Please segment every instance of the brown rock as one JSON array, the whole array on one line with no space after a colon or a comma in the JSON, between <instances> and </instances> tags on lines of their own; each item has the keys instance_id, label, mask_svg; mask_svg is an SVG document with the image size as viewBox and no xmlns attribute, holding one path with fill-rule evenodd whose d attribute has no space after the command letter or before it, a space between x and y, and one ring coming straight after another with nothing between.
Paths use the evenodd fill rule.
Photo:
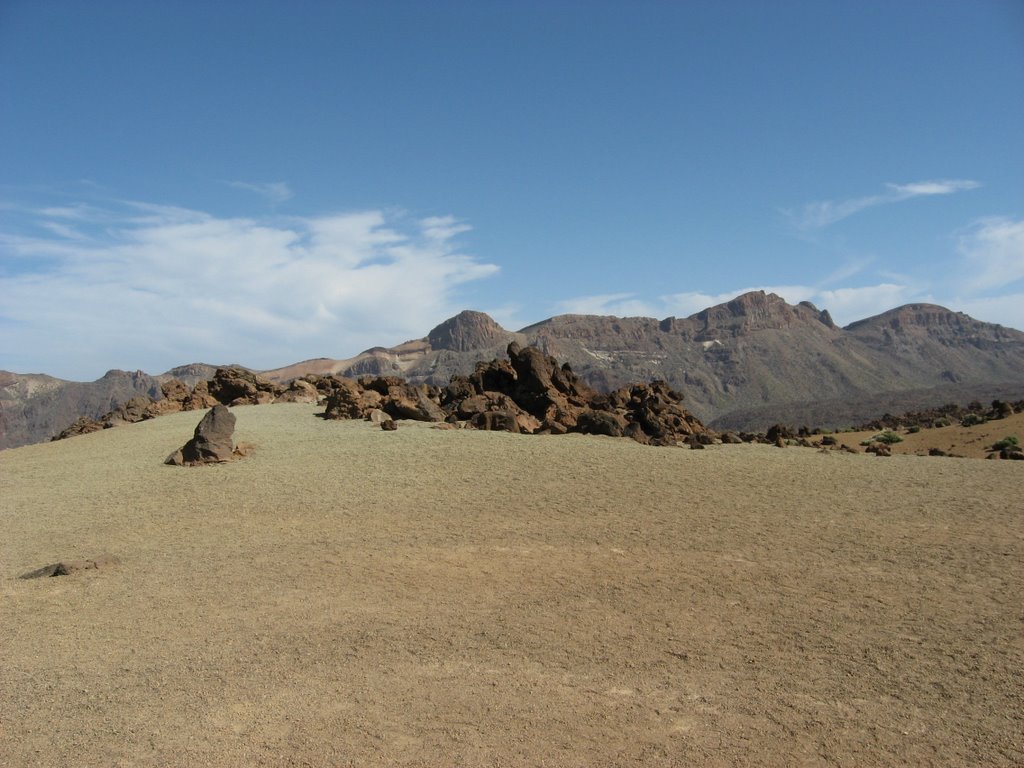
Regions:
<instances>
[{"instance_id":1,"label":"brown rock","mask_svg":"<svg viewBox=\"0 0 1024 768\"><path fill-rule=\"evenodd\" d=\"M586 434L605 435L613 437L623 437L627 424L626 420L621 416L612 412L589 409L585 409L578 416L576 427L576 431Z\"/></svg>"},{"instance_id":2,"label":"brown rock","mask_svg":"<svg viewBox=\"0 0 1024 768\"><path fill-rule=\"evenodd\" d=\"M164 399L181 403L185 402L190 397L191 392L185 383L177 379L172 379L161 384L161 389Z\"/></svg>"},{"instance_id":3,"label":"brown rock","mask_svg":"<svg viewBox=\"0 0 1024 768\"><path fill-rule=\"evenodd\" d=\"M180 449L167 458L165 463L183 466L193 466L202 464L227 462L233 459L233 446L232 439L236 418L226 406L218 404L205 415L196 428L193 438Z\"/></svg>"},{"instance_id":4,"label":"brown rock","mask_svg":"<svg viewBox=\"0 0 1024 768\"><path fill-rule=\"evenodd\" d=\"M444 421L447 415L442 409L439 402L432 397L433 393L426 385L416 386L405 384L388 386L388 394L384 396L380 407L394 418L437 422Z\"/></svg>"},{"instance_id":5,"label":"brown rock","mask_svg":"<svg viewBox=\"0 0 1024 768\"><path fill-rule=\"evenodd\" d=\"M327 419L360 419L373 408L367 409L367 399L362 388L356 381L346 378L335 378L332 382L332 388L326 400L323 417ZM379 393L375 393L379 402L380 398Z\"/></svg>"},{"instance_id":6,"label":"brown rock","mask_svg":"<svg viewBox=\"0 0 1024 768\"><path fill-rule=\"evenodd\" d=\"M316 387L312 384L301 379L297 379L292 381L284 392L277 396L274 402L281 403L289 402L314 404L319 401L320 395Z\"/></svg>"},{"instance_id":7,"label":"brown rock","mask_svg":"<svg viewBox=\"0 0 1024 768\"><path fill-rule=\"evenodd\" d=\"M77 560L70 560L53 563L20 575L19 579L30 579L71 575L79 571L105 568L119 564L120 560L114 556L105 554L93 558Z\"/></svg>"},{"instance_id":8,"label":"brown rock","mask_svg":"<svg viewBox=\"0 0 1024 768\"><path fill-rule=\"evenodd\" d=\"M55 441L102 430L106 428L105 424L97 420L86 417L79 417L77 420L58 434L51 438L51 441Z\"/></svg>"},{"instance_id":9,"label":"brown rock","mask_svg":"<svg viewBox=\"0 0 1024 768\"><path fill-rule=\"evenodd\" d=\"M392 421L392 417L390 416L382 410L374 408L370 411L365 418L375 424L381 424L387 421Z\"/></svg>"},{"instance_id":10,"label":"brown rock","mask_svg":"<svg viewBox=\"0 0 1024 768\"><path fill-rule=\"evenodd\" d=\"M396 421L390 418L380 422L380 426L381 430L386 431L395 431L398 429L398 425Z\"/></svg>"},{"instance_id":11,"label":"brown rock","mask_svg":"<svg viewBox=\"0 0 1024 768\"><path fill-rule=\"evenodd\" d=\"M219 368L209 383L209 392L219 403L227 405L260 404L271 402L283 392L283 388L245 369L238 367Z\"/></svg>"},{"instance_id":12,"label":"brown rock","mask_svg":"<svg viewBox=\"0 0 1024 768\"><path fill-rule=\"evenodd\" d=\"M517 419L517 413L512 411L487 411L478 413L468 422L471 426L477 429L489 431L503 431L515 433L520 433L520 428Z\"/></svg>"}]
</instances>

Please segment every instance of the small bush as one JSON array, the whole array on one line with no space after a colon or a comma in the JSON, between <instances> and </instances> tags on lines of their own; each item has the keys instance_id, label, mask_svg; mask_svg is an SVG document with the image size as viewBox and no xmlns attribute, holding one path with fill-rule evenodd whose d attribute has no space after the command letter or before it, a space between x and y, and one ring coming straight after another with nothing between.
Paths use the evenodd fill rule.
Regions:
<instances>
[{"instance_id":1,"label":"small bush","mask_svg":"<svg viewBox=\"0 0 1024 768\"><path fill-rule=\"evenodd\" d=\"M995 443L992 447L993 450L998 451L1019 447L1019 439L1015 436L1008 436Z\"/></svg>"},{"instance_id":2,"label":"small bush","mask_svg":"<svg viewBox=\"0 0 1024 768\"><path fill-rule=\"evenodd\" d=\"M962 426L967 427L978 425L986 423L987 419L983 415L976 413L968 413L962 418L961 423Z\"/></svg>"},{"instance_id":3,"label":"small bush","mask_svg":"<svg viewBox=\"0 0 1024 768\"><path fill-rule=\"evenodd\" d=\"M904 439L892 431L887 430L861 442L861 446L867 446L873 443L882 443L887 445L891 445L900 442Z\"/></svg>"},{"instance_id":4,"label":"small bush","mask_svg":"<svg viewBox=\"0 0 1024 768\"><path fill-rule=\"evenodd\" d=\"M947 427L951 426L951 420L944 418L934 420L933 427L938 428Z\"/></svg>"},{"instance_id":5,"label":"small bush","mask_svg":"<svg viewBox=\"0 0 1024 768\"><path fill-rule=\"evenodd\" d=\"M921 428L919 425L913 425L908 428L908 433L913 434L920 432Z\"/></svg>"}]
</instances>

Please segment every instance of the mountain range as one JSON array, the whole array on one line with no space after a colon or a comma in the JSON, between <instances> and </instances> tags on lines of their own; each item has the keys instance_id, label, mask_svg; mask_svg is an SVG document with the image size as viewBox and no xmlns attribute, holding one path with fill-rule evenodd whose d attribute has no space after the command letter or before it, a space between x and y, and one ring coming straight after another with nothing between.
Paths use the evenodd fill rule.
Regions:
<instances>
[{"instance_id":1,"label":"mountain range","mask_svg":"<svg viewBox=\"0 0 1024 768\"><path fill-rule=\"evenodd\" d=\"M581 315L558 315L515 332L506 330L484 313L466 310L435 327L424 337L392 347L375 347L347 359L319 358L260 373L266 378L281 383L309 374L357 377L364 374L401 376L413 382L446 385L453 374L471 373L477 362L503 356L510 341L533 346L566 363L596 389L609 391L636 381L664 380L685 395L687 408L712 427L758 429L778 421L832 427L855 424L885 413L977 399L1018 399L1024 396L1024 332L989 323L931 304L909 304L839 328L828 313L805 301L793 306L777 295L756 291L686 317L662 319ZM211 377L216 366L192 363L156 376L114 370L92 383L68 382L46 376L0 372L0 449L46 440L80 415L97 417L136 395L159 397L160 384L175 377L190 385Z\"/></svg>"}]
</instances>

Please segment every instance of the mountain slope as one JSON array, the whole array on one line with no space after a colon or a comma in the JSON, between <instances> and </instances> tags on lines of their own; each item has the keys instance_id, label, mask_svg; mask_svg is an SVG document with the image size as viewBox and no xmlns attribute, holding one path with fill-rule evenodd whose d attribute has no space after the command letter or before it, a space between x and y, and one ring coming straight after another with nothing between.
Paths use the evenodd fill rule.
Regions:
<instances>
[{"instance_id":1,"label":"mountain slope","mask_svg":"<svg viewBox=\"0 0 1024 768\"><path fill-rule=\"evenodd\" d=\"M81 416L98 417L136 396L161 397L160 385L171 379L178 379L191 386L212 376L217 367L203 364L193 364L175 368L155 377L141 371L131 372L112 370L94 382L72 382L37 374L22 375L0 370L0 449L45 441Z\"/></svg>"},{"instance_id":2,"label":"mountain slope","mask_svg":"<svg viewBox=\"0 0 1024 768\"><path fill-rule=\"evenodd\" d=\"M354 358L318 366L341 375L394 373L415 381L444 385L453 373L470 371L476 361L501 355L507 339L535 345L570 366L593 386L608 391L639 380L664 379L686 395L687 407L705 421L720 419L731 413L751 413L753 421L762 422L773 407L791 414L810 403L825 401L844 418L866 419L880 414L872 409L891 402L908 402L912 406L941 404L943 398L959 400L1022 385L1024 395L1024 333L931 305L911 304L839 329L828 313L807 302L792 306L778 296L758 291L748 293L685 318L652 319L563 314L532 325L513 335L482 313L464 312L434 329L424 338L389 349L373 348ZM272 373L281 378L319 371L315 365L303 364ZM814 413L827 417L828 408Z\"/></svg>"},{"instance_id":3,"label":"mountain slope","mask_svg":"<svg viewBox=\"0 0 1024 768\"><path fill-rule=\"evenodd\" d=\"M478 361L504 357L507 343L532 344L565 363L595 388L609 391L633 382L662 379L685 394L687 407L704 422L751 428L782 419L819 426L840 426L874 418L898 403L906 410L988 397L993 391L1010 400L1024 396L1024 332L980 321L929 303L906 305L841 328L810 302L791 305L777 295L756 291L683 318L654 319L580 315L560 315L511 333L484 313L466 310L433 328L423 337L389 348L375 347L348 359L319 358L261 373L279 384L306 375L392 375L442 386L455 374L470 374ZM92 385L63 382L47 377L0 374L0 448L44 440L81 415L96 417L136 394L155 394L160 382L175 375L189 383L212 376L212 366L170 370L160 378L114 371Z\"/></svg>"}]
</instances>

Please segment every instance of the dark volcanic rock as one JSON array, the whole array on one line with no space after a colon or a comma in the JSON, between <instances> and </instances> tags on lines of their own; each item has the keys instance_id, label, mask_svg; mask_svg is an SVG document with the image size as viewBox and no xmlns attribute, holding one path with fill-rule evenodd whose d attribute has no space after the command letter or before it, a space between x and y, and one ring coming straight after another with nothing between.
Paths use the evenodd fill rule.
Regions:
<instances>
[{"instance_id":1,"label":"dark volcanic rock","mask_svg":"<svg viewBox=\"0 0 1024 768\"><path fill-rule=\"evenodd\" d=\"M93 558L76 560L68 560L50 564L18 576L22 579L30 579L71 575L79 571L98 569L117 565L121 562L117 557L110 555L101 555Z\"/></svg>"},{"instance_id":2,"label":"dark volcanic rock","mask_svg":"<svg viewBox=\"0 0 1024 768\"><path fill-rule=\"evenodd\" d=\"M209 383L209 393L220 403L226 405L259 404L271 402L284 391L283 388L245 369L239 367L219 368Z\"/></svg>"},{"instance_id":3,"label":"dark volcanic rock","mask_svg":"<svg viewBox=\"0 0 1024 768\"><path fill-rule=\"evenodd\" d=\"M627 424L626 419L610 411L596 411L588 408L581 411L577 418L576 430L584 434L604 435L614 437L623 437Z\"/></svg>"},{"instance_id":4,"label":"dark volcanic rock","mask_svg":"<svg viewBox=\"0 0 1024 768\"><path fill-rule=\"evenodd\" d=\"M371 411L378 408L382 398L380 393L372 390L368 391L363 389L359 382L348 378L334 377L331 381L331 388L325 402L325 410L323 417L327 419L362 419Z\"/></svg>"},{"instance_id":5,"label":"dark volcanic rock","mask_svg":"<svg viewBox=\"0 0 1024 768\"><path fill-rule=\"evenodd\" d=\"M182 466L193 466L201 464L228 462L234 457L233 435L236 419L226 406L218 404L205 415L196 428L193 438L180 449L168 457L165 463Z\"/></svg>"},{"instance_id":6,"label":"dark volcanic rock","mask_svg":"<svg viewBox=\"0 0 1024 768\"><path fill-rule=\"evenodd\" d=\"M487 411L478 413L469 421L470 425L477 429L491 431L504 431L518 434L520 430L514 411Z\"/></svg>"},{"instance_id":7,"label":"dark volcanic rock","mask_svg":"<svg viewBox=\"0 0 1024 768\"><path fill-rule=\"evenodd\" d=\"M103 430L107 427L103 422L83 416L78 419L58 434L51 438L52 442L80 435Z\"/></svg>"}]
</instances>

